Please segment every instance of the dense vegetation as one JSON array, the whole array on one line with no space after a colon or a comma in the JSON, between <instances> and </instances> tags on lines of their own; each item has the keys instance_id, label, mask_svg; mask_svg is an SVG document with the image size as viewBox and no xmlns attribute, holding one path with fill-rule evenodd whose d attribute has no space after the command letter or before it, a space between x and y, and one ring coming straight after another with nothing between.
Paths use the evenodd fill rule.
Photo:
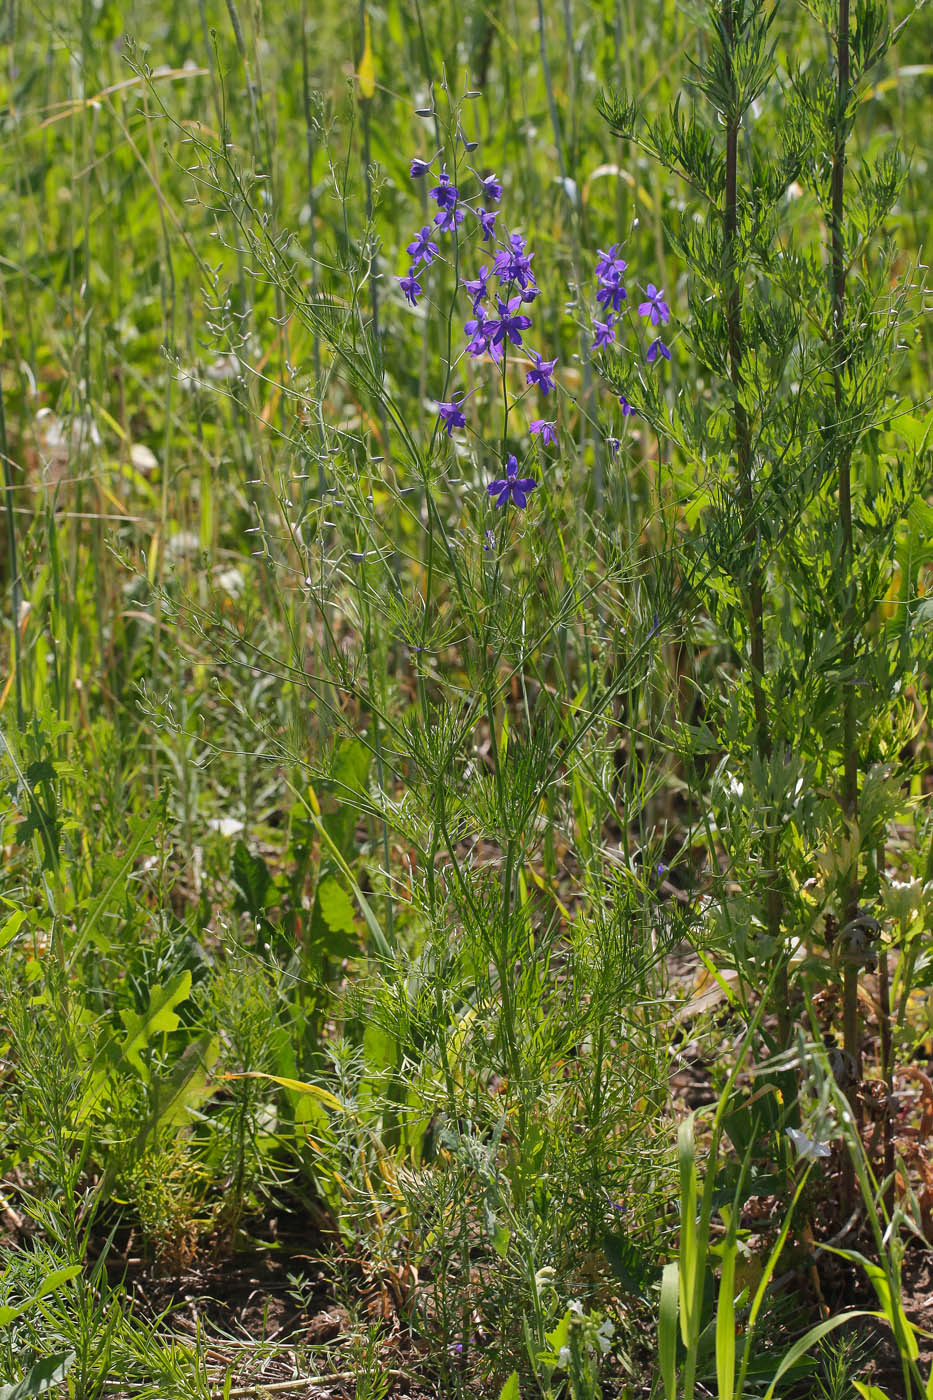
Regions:
<instances>
[{"instance_id":1,"label":"dense vegetation","mask_svg":"<svg viewBox=\"0 0 933 1400\"><path fill-rule=\"evenodd\" d=\"M374 6L26 2L1 17L0 453L3 457L0 680L1 1396L229 1397L267 1394L401 1396L928 1399L933 1194L931 730L933 503L924 255L929 245L930 15L894 0L685 3L393 0Z\"/></svg>"}]
</instances>

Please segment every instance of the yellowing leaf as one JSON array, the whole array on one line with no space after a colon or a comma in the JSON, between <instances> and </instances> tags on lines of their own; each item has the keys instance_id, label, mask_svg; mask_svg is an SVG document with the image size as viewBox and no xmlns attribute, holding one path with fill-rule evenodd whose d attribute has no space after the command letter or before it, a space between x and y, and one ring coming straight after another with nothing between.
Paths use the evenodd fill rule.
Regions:
<instances>
[{"instance_id":1,"label":"yellowing leaf","mask_svg":"<svg viewBox=\"0 0 933 1400\"><path fill-rule=\"evenodd\" d=\"M327 1105L339 1111L343 1111L343 1106L333 1094L319 1086L286 1077L258 1072L244 1072L239 1074L229 1073L223 1076L227 1079L252 1078L269 1080L294 1092L314 1096Z\"/></svg>"},{"instance_id":2,"label":"yellowing leaf","mask_svg":"<svg viewBox=\"0 0 933 1400\"><path fill-rule=\"evenodd\" d=\"M357 74L360 96L368 100L374 96L375 88L375 69L373 56L370 19L368 13L364 15L364 49L361 57Z\"/></svg>"}]
</instances>

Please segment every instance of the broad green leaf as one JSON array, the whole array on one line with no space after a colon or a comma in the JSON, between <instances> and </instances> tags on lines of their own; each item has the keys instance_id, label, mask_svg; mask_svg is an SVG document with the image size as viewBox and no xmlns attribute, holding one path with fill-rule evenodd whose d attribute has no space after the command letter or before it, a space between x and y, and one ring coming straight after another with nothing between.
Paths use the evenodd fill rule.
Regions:
<instances>
[{"instance_id":1,"label":"broad green leaf","mask_svg":"<svg viewBox=\"0 0 933 1400\"><path fill-rule=\"evenodd\" d=\"M255 920L262 917L272 880L271 873L262 857L251 853L243 841L238 841L234 849L232 860L232 876L239 893L235 903L238 910L248 914Z\"/></svg>"},{"instance_id":2,"label":"broad green leaf","mask_svg":"<svg viewBox=\"0 0 933 1400\"><path fill-rule=\"evenodd\" d=\"M187 969L178 974L165 986L156 983L149 991L149 1004L145 1013L125 1010L120 1013L127 1033L126 1038L120 1049L120 1059L131 1064L144 1079L148 1080L148 1071L139 1055L155 1034L174 1031L181 1022L174 1008L189 997L191 985L191 971Z\"/></svg>"},{"instance_id":3,"label":"broad green leaf","mask_svg":"<svg viewBox=\"0 0 933 1400\"><path fill-rule=\"evenodd\" d=\"M733 1224L730 1225L724 1251L716 1318L716 1363L719 1400L733 1400L734 1392L736 1347L734 1291L736 1256L737 1251Z\"/></svg>"},{"instance_id":4,"label":"broad green leaf","mask_svg":"<svg viewBox=\"0 0 933 1400\"><path fill-rule=\"evenodd\" d=\"M209 1073L217 1059L220 1046L219 1037L206 1033L187 1046L168 1078L154 1085L152 1112L138 1133L135 1144L136 1154L141 1153L149 1136L167 1128L185 1124L190 1121L189 1111L206 1101L217 1089Z\"/></svg>"},{"instance_id":5,"label":"broad green leaf","mask_svg":"<svg viewBox=\"0 0 933 1400\"><path fill-rule=\"evenodd\" d=\"M697 1276L699 1265L696 1227L698 1186L695 1163L694 1118L692 1114L680 1126L678 1132L678 1156L680 1179L680 1237L679 1252L680 1326L682 1341L686 1347L694 1345L695 1322L699 1320L694 1318Z\"/></svg>"},{"instance_id":6,"label":"broad green leaf","mask_svg":"<svg viewBox=\"0 0 933 1400\"><path fill-rule=\"evenodd\" d=\"M28 917L25 910L21 909L15 911L6 921L0 929L0 949L5 948L15 937Z\"/></svg>"},{"instance_id":7,"label":"broad green leaf","mask_svg":"<svg viewBox=\"0 0 933 1400\"><path fill-rule=\"evenodd\" d=\"M0 1400L28 1400L45 1392L64 1381L75 1360L75 1352L67 1352L48 1356L33 1365L25 1376L18 1382L0 1387Z\"/></svg>"},{"instance_id":8,"label":"broad green leaf","mask_svg":"<svg viewBox=\"0 0 933 1400\"><path fill-rule=\"evenodd\" d=\"M554 1353L558 1352L568 1343L571 1313L568 1309L552 1331L545 1333L545 1338Z\"/></svg>"},{"instance_id":9,"label":"broad green leaf","mask_svg":"<svg viewBox=\"0 0 933 1400\"><path fill-rule=\"evenodd\" d=\"M38 1291L22 1303L15 1306L6 1306L0 1307L0 1326L6 1326L33 1307L37 1302L76 1276L81 1273L81 1265L72 1265L56 1271L47 1276Z\"/></svg>"},{"instance_id":10,"label":"broad green leaf","mask_svg":"<svg viewBox=\"0 0 933 1400\"><path fill-rule=\"evenodd\" d=\"M499 1400L521 1400L519 1384L517 1372L513 1371L500 1391Z\"/></svg>"},{"instance_id":11,"label":"broad green leaf","mask_svg":"<svg viewBox=\"0 0 933 1400\"><path fill-rule=\"evenodd\" d=\"M328 876L319 884L318 891L322 916L331 932L355 933L355 915L352 900L334 876Z\"/></svg>"},{"instance_id":12,"label":"broad green leaf","mask_svg":"<svg viewBox=\"0 0 933 1400\"><path fill-rule=\"evenodd\" d=\"M676 1363L679 1289L679 1271L677 1263L673 1262L665 1266L662 1275L659 1315L659 1363L666 1400L676 1400Z\"/></svg>"},{"instance_id":13,"label":"broad green leaf","mask_svg":"<svg viewBox=\"0 0 933 1400\"><path fill-rule=\"evenodd\" d=\"M878 1386L853 1380L852 1384L863 1400L891 1400L885 1391Z\"/></svg>"},{"instance_id":14,"label":"broad green leaf","mask_svg":"<svg viewBox=\"0 0 933 1400\"><path fill-rule=\"evenodd\" d=\"M372 753L360 739L348 739L338 746L325 788L328 795L328 804L334 808L324 813L322 821L327 833L345 859L349 858L353 849L355 832L359 811L354 799L365 795Z\"/></svg>"}]
</instances>

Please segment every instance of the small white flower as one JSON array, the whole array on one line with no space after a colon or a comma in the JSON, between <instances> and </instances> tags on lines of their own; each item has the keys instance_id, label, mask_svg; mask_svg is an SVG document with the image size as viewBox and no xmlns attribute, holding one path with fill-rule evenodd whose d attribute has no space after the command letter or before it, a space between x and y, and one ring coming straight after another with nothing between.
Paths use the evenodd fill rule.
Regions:
<instances>
[{"instance_id":1,"label":"small white flower","mask_svg":"<svg viewBox=\"0 0 933 1400\"><path fill-rule=\"evenodd\" d=\"M787 1128L787 1134L801 1158L808 1160L817 1160L823 1158L829 1158L831 1154L831 1149L828 1144L823 1144L808 1137L806 1133L794 1128Z\"/></svg>"},{"instance_id":2,"label":"small white flower","mask_svg":"<svg viewBox=\"0 0 933 1400\"><path fill-rule=\"evenodd\" d=\"M582 1301L574 1299L569 1302L569 1310L579 1316L583 1316L584 1310Z\"/></svg>"},{"instance_id":3,"label":"small white flower","mask_svg":"<svg viewBox=\"0 0 933 1400\"><path fill-rule=\"evenodd\" d=\"M558 1368L565 1368L569 1366L570 1358L570 1348L567 1346L562 1346L559 1351L556 1364Z\"/></svg>"}]
</instances>

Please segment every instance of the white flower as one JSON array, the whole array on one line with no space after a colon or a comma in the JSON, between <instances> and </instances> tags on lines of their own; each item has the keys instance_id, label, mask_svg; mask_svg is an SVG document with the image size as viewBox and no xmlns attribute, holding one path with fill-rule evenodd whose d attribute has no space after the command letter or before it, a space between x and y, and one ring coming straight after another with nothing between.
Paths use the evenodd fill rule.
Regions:
<instances>
[{"instance_id":1,"label":"white flower","mask_svg":"<svg viewBox=\"0 0 933 1400\"><path fill-rule=\"evenodd\" d=\"M800 1157L807 1160L817 1160L823 1158L829 1158L831 1154L831 1149L828 1144L821 1143L810 1138L803 1131L792 1128L787 1128L787 1135L796 1149Z\"/></svg>"},{"instance_id":2,"label":"white flower","mask_svg":"<svg viewBox=\"0 0 933 1400\"><path fill-rule=\"evenodd\" d=\"M567 1346L562 1346L559 1351L556 1364L558 1368L565 1368L569 1366L570 1358L570 1348Z\"/></svg>"}]
</instances>

